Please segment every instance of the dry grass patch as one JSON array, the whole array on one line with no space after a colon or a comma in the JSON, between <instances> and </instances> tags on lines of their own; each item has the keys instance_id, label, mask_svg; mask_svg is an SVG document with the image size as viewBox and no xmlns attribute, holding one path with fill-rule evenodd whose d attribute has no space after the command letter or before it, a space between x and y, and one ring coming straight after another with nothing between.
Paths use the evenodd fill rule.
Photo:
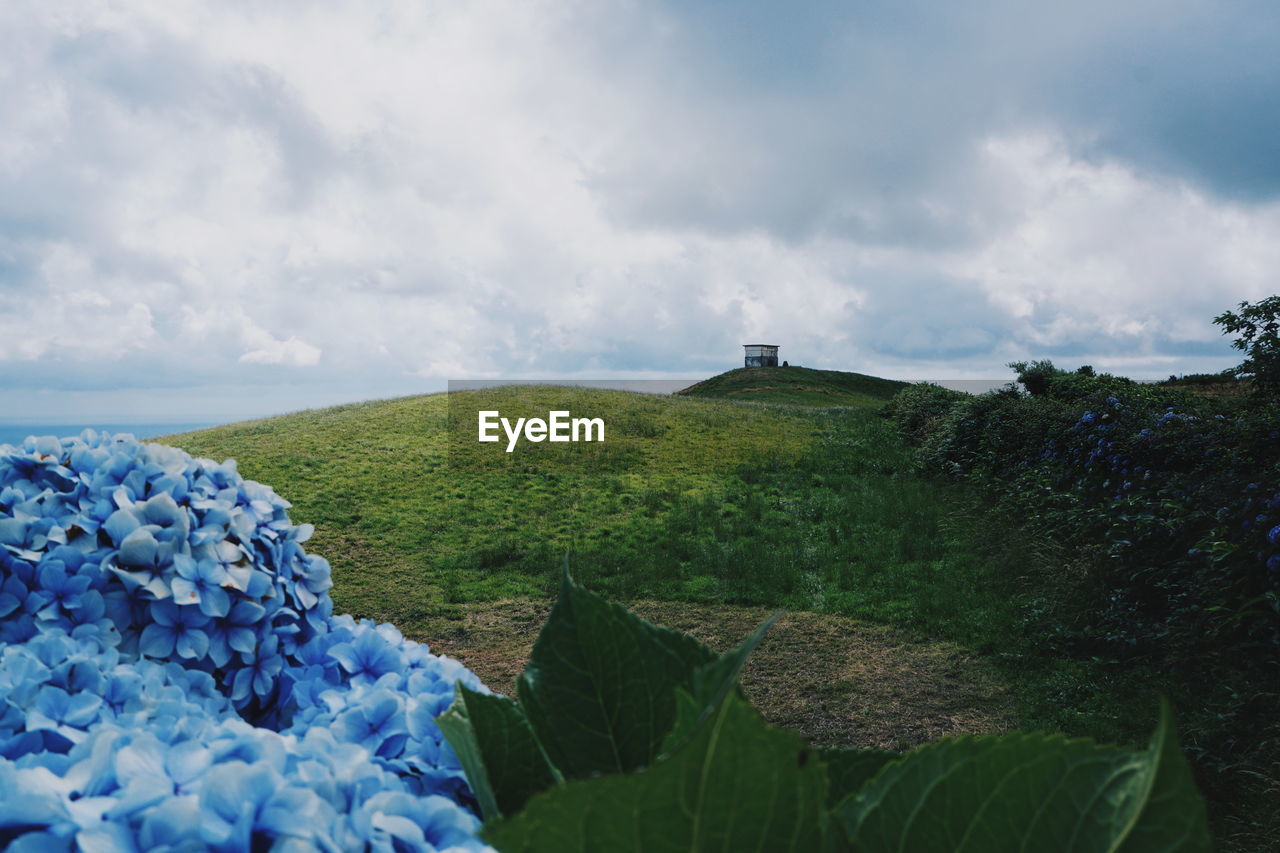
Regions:
<instances>
[{"instance_id":1,"label":"dry grass patch","mask_svg":"<svg viewBox=\"0 0 1280 853\"><path fill-rule=\"evenodd\" d=\"M744 691L770 722L801 732L817 745L903 749L950 735L1007 731L1016 724L1012 694L985 662L961 647L946 643L922 642L894 629L818 613L794 612L785 614L766 637L749 662L743 677ZM550 602L520 599L465 606L463 619L414 638L428 642L434 652L459 658L495 691L511 693L550 608ZM743 639L770 613L769 609L644 601L631 604L631 609L648 620L689 633L723 652Z\"/></svg>"}]
</instances>

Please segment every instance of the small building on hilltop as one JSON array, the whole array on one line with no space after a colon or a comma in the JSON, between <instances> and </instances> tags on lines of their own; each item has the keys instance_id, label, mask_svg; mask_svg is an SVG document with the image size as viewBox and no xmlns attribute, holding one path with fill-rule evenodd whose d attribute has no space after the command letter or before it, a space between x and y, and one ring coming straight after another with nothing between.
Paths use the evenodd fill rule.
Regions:
<instances>
[{"instance_id":1,"label":"small building on hilltop","mask_svg":"<svg viewBox=\"0 0 1280 853\"><path fill-rule=\"evenodd\" d=\"M778 367L778 352L779 346L763 344L745 344L745 367Z\"/></svg>"}]
</instances>

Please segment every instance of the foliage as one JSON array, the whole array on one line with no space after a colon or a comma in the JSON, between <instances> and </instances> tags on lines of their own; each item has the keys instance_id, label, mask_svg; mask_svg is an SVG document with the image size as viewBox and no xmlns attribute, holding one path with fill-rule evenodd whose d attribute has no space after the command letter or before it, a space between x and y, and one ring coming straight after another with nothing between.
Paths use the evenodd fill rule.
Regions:
<instances>
[{"instance_id":1,"label":"foliage","mask_svg":"<svg viewBox=\"0 0 1280 853\"><path fill-rule=\"evenodd\" d=\"M1136 386L1122 395L1101 389L1078 402L997 392L957 402L921 446L927 468L981 484L1043 527L1080 541L1100 542L1109 561L1102 609L1094 624L1102 638L1148 649L1151 644L1201 661L1206 653L1237 655L1242 647L1263 658L1280 645L1277 598L1280 593L1280 547L1268 539L1268 531L1280 521L1280 449L1272 416L1251 410L1225 414L1213 402Z\"/></svg>"},{"instance_id":2,"label":"foliage","mask_svg":"<svg viewBox=\"0 0 1280 853\"><path fill-rule=\"evenodd\" d=\"M1033 396L1042 396L1047 393L1050 380L1063 373L1048 360L1038 360L1031 362L1013 362L1007 365L1017 373L1017 381Z\"/></svg>"},{"instance_id":3,"label":"foliage","mask_svg":"<svg viewBox=\"0 0 1280 853\"><path fill-rule=\"evenodd\" d=\"M1049 359L1029 362L1014 362L1007 365L1017 373L1017 380L1032 397L1050 397L1062 400L1077 400L1101 390L1113 391L1135 385L1132 380L1104 373L1098 375L1092 366L1084 365L1073 372L1057 369Z\"/></svg>"},{"instance_id":4,"label":"foliage","mask_svg":"<svg viewBox=\"0 0 1280 853\"><path fill-rule=\"evenodd\" d=\"M959 402L967 397L965 393L948 389L931 383L920 383L911 386L895 395L882 410L881 414L893 420L900 432L914 443L918 443L935 431L940 420Z\"/></svg>"},{"instance_id":5,"label":"foliage","mask_svg":"<svg viewBox=\"0 0 1280 853\"><path fill-rule=\"evenodd\" d=\"M330 850L395 847L403 850L480 849L471 797L458 762L434 722L459 682L484 691L474 674L402 637L394 627L332 616L328 565L301 549L310 528L290 523L287 503L265 486L240 478L232 461L219 465L169 448L87 431L76 439L33 438L0 454L0 713L0 843L13 850L262 849L274 845Z\"/></svg>"},{"instance_id":6,"label":"foliage","mask_svg":"<svg viewBox=\"0 0 1280 853\"><path fill-rule=\"evenodd\" d=\"M1233 372L1238 376L1251 378L1259 394L1274 399L1280 396L1280 296L1272 296L1253 304L1242 302L1239 306L1239 313L1228 311L1215 318L1214 323L1221 326L1224 334L1238 334L1231 346L1246 353L1246 358Z\"/></svg>"},{"instance_id":7,"label":"foliage","mask_svg":"<svg viewBox=\"0 0 1280 853\"><path fill-rule=\"evenodd\" d=\"M1209 385L1232 384L1239 380L1234 369L1228 369L1215 373L1197 373L1177 375L1172 373L1167 380L1163 380L1158 384L1165 385Z\"/></svg>"},{"instance_id":8,"label":"foliage","mask_svg":"<svg viewBox=\"0 0 1280 853\"><path fill-rule=\"evenodd\" d=\"M1280 644L1280 431L1275 410L1151 385L1114 386L1100 383L1083 397L1054 394L1052 381L1038 397L1006 391L957 400L920 438L919 462L929 472L975 485L993 500L998 511L1046 542L1063 542L1085 569L1026 604L1026 622L1042 653L1087 663L1103 662L1135 682L1143 672L1184 698L1182 716L1194 726L1193 758L1215 785L1215 800L1238 820L1251 821L1240 793L1275 771L1268 756L1280 749L1280 732L1273 713ZM905 433L916 436L911 420L902 420Z\"/></svg>"},{"instance_id":9,"label":"foliage","mask_svg":"<svg viewBox=\"0 0 1280 853\"><path fill-rule=\"evenodd\" d=\"M463 686L441 723L487 808L483 836L502 851L762 849L785 851L833 850L1208 850L1205 813L1174 739L1166 708L1148 751L1134 751L1057 737L1018 734L944 741L902 755L874 750L813 750L795 735L765 724L735 686L740 668L769 625L765 624L740 647L720 657L671 631L648 624L572 582L565 572L561 593L520 683L522 703L473 694ZM554 713L531 725L521 711L542 715L526 701L539 690L559 697ZM489 780L538 780L513 796L485 793ZM531 736L550 766L525 776ZM628 708L638 694L648 700L641 709ZM575 743L571 757L555 744Z\"/></svg>"}]
</instances>

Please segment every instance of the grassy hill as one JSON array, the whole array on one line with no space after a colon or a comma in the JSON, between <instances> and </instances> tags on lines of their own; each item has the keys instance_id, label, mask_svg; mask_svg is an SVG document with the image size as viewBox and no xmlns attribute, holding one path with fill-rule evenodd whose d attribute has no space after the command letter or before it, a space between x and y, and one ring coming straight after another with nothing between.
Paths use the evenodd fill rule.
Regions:
<instances>
[{"instance_id":1,"label":"grassy hill","mask_svg":"<svg viewBox=\"0 0 1280 853\"><path fill-rule=\"evenodd\" d=\"M1010 723L1007 692L982 667L1004 670L1022 702L1022 725L1119 740L1146 729L1130 695L1115 698L1075 662L1029 651L1021 634L1029 573L1060 569L1042 544L1030 545L1013 525L969 507L964 493L919 478L909 450L868 400L855 406L756 405L689 394L667 397L595 389L518 386L363 403L214 428L165 439L199 456L237 459L242 474L270 485L294 504L292 518L317 525L308 549L332 561L336 610L393 622L408 634L455 654L501 690L529 649L567 553L575 576L589 586L715 642L774 607L785 607L806 627L766 642L784 644L759 656L766 673L747 676L767 716L797 725L824 744L864 745L920 742L937 733L937 719L970 720L955 731L989 731ZM546 412L554 407L606 420L603 444L523 444L514 453L475 441L475 412L493 408L510 417ZM893 699L873 710L860 705L868 679L887 679ZM899 721L871 741L857 729L872 714ZM854 626L876 622L903 633L870 637ZM816 716L804 725L787 716L803 706ZM912 670L927 659L940 668L926 678ZM942 700L967 695L964 714ZM1064 683L1085 699L1063 702ZM823 649L820 665L809 660L815 643ZM927 639L927 653L906 652Z\"/></svg>"},{"instance_id":2,"label":"grassy hill","mask_svg":"<svg viewBox=\"0 0 1280 853\"><path fill-rule=\"evenodd\" d=\"M310 547L334 565L336 607L343 611L394 621L408 631L438 627L440 618L461 618L461 603L550 596L566 553L578 578L614 597L780 606L891 621L954 638L985 636L991 607L1005 607L993 597L956 612L955 597L979 595L980 555L949 547L947 500L912 473L909 454L887 423L868 410L744 406L734 402L587 389L520 386L356 404L209 429L166 439L196 455L237 459L243 475L269 484L294 504L293 519L317 525ZM531 414L557 407L604 418L609 428L605 443L521 445L514 453L474 441L474 412L480 408ZM449 435L449 405L472 418Z\"/></svg>"},{"instance_id":3,"label":"grassy hill","mask_svg":"<svg viewBox=\"0 0 1280 853\"><path fill-rule=\"evenodd\" d=\"M770 407L593 389L525 386L367 402L188 433L167 440L197 455L236 459L243 474L269 484L294 503L293 520L316 524L315 550L333 561L338 607L411 627L450 611L450 604L550 594L566 552L577 574L617 597L650 597L813 606L841 598L839 576L872 560L902 565L936 556L919 533L938 524L931 491L922 484L902 483L909 459L889 427L873 416ZM474 419L448 433L450 402L458 411L499 410L505 415L534 414L558 407L605 419L608 441L592 444L521 444L514 453L474 441ZM850 500L859 510L835 519Z\"/></svg>"},{"instance_id":4,"label":"grassy hill","mask_svg":"<svg viewBox=\"0 0 1280 853\"><path fill-rule=\"evenodd\" d=\"M808 406L850 406L873 407L881 405L909 383L855 373L799 367L738 368L700 382L678 393L685 396Z\"/></svg>"}]
</instances>

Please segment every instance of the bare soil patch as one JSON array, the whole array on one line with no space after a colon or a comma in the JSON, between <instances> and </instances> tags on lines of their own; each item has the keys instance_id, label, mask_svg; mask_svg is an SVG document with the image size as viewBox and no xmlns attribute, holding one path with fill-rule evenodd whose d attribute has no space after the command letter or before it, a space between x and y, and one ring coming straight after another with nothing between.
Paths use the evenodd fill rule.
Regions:
<instances>
[{"instance_id":1,"label":"bare soil patch","mask_svg":"<svg viewBox=\"0 0 1280 853\"><path fill-rule=\"evenodd\" d=\"M745 669L742 681L745 692L769 722L799 731L817 745L904 749L945 736L1006 731L1016 725L1013 696L987 663L969 651L947 643L924 642L895 629L813 612L792 612L784 615L766 636ZM496 692L512 693L551 603L519 599L464 606L463 620L413 639L427 641L434 652L459 658ZM721 652L742 641L771 612L763 608L643 601L630 604L635 612L653 622L689 633Z\"/></svg>"}]
</instances>

